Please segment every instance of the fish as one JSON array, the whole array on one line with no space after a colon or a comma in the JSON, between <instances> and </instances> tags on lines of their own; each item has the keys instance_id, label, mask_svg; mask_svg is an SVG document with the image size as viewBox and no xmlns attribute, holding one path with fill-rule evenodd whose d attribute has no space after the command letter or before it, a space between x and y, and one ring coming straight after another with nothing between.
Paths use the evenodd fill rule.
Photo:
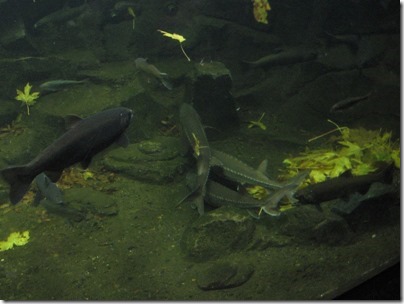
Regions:
<instances>
[{"instance_id":1,"label":"fish","mask_svg":"<svg viewBox=\"0 0 404 304\"><path fill-rule=\"evenodd\" d=\"M34 201L35 204L38 204L43 197L49 201L54 204L58 204L63 205L64 203L63 195L62 191L58 188L56 184L52 182L48 176L43 172L41 173L35 177L34 181L38 189Z\"/></svg>"},{"instance_id":2,"label":"fish","mask_svg":"<svg viewBox=\"0 0 404 304\"><path fill-rule=\"evenodd\" d=\"M207 185L207 192L206 198L209 204L218 207L226 205L234 206L240 208L253 208L262 207L267 203L256 199L250 196L231 189L219 183L212 180L208 180Z\"/></svg>"},{"instance_id":3,"label":"fish","mask_svg":"<svg viewBox=\"0 0 404 304\"><path fill-rule=\"evenodd\" d=\"M351 214L355 210L360 206L363 202L379 198L385 195L390 195L397 192L397 186L393 185L384 184L379 182L375 182L370 185L369 190L365 194L361 194L357 192L355 192L350 196L348 201L340 199L334 205L331 209L331 211L339 215L344 216Z\"/></svg>"},{"instance_id":4,"label":"fish","mask_svg":"<svg viewBox=\"0 0 404 304\"><path fill-rule=\"evenodd\" d=\"M34 29L38 29L45 25L50 24L61 24L70 21L79 17L87 11L89 10L89 6L86 1L85 3L79 6L75 7L69 7L67 6L60 10L58 10L40 19L34 24Z\"/></svg>"},{"instance_id":5,"label":"fish","mask_svg":"<svg viewBox=\"0 0 404 304\"><path fill-rule=\"evenodd\" d=\"M173 87L171 83L168 79L168 77L169 77L167 73L160 72L154 65L148 63L146 58L138 58L136 59L135 60L136 68L137 68L142 71L149 75L150 75L158 79L168 90L172 90Z\"/></svg>"},{"instance_id":6,"label":"fish","mask_svg":"<svg viewBox=\"0 0 404 304\"><path fill-rule=\"evenodd\" d=\"M309 49L293 48L288 50L268 55L261 58L255 61L242 61L247 64L253 68L266 66L285 65L308 61L316 59L318 53L313 50Z\"/></svg>"},{"instance_id":7,"label":"fish","mask_svg":"<svg viewBox=\"0 0 404 304\"><path fill-rule=\"evenodd\" d=\"M280 202L286 196L292 204L296 204L297 200L294 197L294 195L300 186L302 182L303 182L310 172L308 169L297 174L296 176L285 182L283 187L272 192L269 197L265 199L266 203L261 209L266 213L272 216L279 216L280 214L279 208Z\"/></svg>"},{"instance_id":8,"label":"fish","mask_svg":"<svg viewBox=\"0 0 404 304\"><path fill-rule=\"evenodd\" d=\"M115 142L123 146L128 146L128 140L124 133L128 127L133 116L132 110L124 107L109 109L92 115L84 119L74 116L69 117L71 125L67 131L41 152L32 160L25 165L13 166L0 170L1 176L7 181L10 186L10 192L9 194L11 203L15 205L20 201L28 190L32 182L36 176L43 172L54 182L58 180L63 170L79 162L82 164L83 168L88 168L93 156L105 149Z\"/></svg>"},{"instance_id":9,"label":"fish","mask_svg":"<svg viewBox=\"0 0 404 304\"><path fill-rule=\"evenodd\" d=\"M59 79L61 80L51 80L43 83L39 85L40 89L40 93L43 95L47 93L60 91L65 89L73 85L82 84L87 82L88 80L87 79L78 81L74 80L65 80Z\"/></svg>"},{"instance_id":10,"label":"fish","mask_svg":"<svg viewBox=\"0 0 404 304\"><path fill-rule=\"evenodd\" d=\"M389 165L378 172L360 176L352 176L351 171L348 170L338 177L334 178L318 183L309 185L302 189L297 191L294 197L298 200L300 204L314 204L318 205L323 202L343 197L347 197L351 194L358 192L363 194L367 192L371 184L375 182L379 182L390 183L392 178L393 165Z\"/></svg>"},{"instance_id":11,"label":"fish","mask_svg":"<svg viewBox=\"0 0 404 304\"><path fill-rule=\"evenodd\" d=\"M127 12L129 8L131 8L137 11L139 10L139 3L135 1L120 1L116 2L111 10L110 15L111 13L111 17L115 17L120 14L124 12Z\"/></svg>"},{"instance_id":12,"label":"fish","mask_svg":"<svg viewBox=\"0 0 404 304\"><path fill-rule=\"evenodd\" d=\"M370 92L364 95L352 97L347 98L336 103L331 107L329 112L332 113L337 113L342 112L351 108L360 102L368 99L372 92Z\"/></svg>"},{"instance_id":13,"label":"fish","mask_svg":"<svg viewBox=\"0 0 404 304\"><path fill-rule=\"evenodd\" d=\"M180 108L180 120L184 134L188 142L194 151L194 155L197 161L197 182L194 190L182 200L181 199L180 203L185 200L191 199L196 206L200 215L204 214L204 198L206 194L206 185L210 171L211 151L200 117L194 108L189 104L183 103Z\"/></svg>"},{"instance_id":14,"label":"fish","mask_svg":"<svg viewBox=\"0 0 404 304\"><path fill-rule=\"evenodd\" d=\"M212 159L211 164L212 170L219 171L219 174L224 176L226 178L237 182L243 184L259 185L265 188L280 188L284 186L282 183L269 179L265 174L267 165L267 160L265 160L259 165L258 169L254 169L240 160L233 156L217 150L211 148L212 155Z\"/></svg>"}]
</instances>

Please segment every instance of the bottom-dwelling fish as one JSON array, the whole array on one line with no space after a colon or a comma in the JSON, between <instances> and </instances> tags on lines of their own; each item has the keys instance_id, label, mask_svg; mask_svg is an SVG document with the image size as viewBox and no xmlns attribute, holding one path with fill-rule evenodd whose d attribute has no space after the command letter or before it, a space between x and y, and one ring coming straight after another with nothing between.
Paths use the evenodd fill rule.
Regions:
<instances>
[{"instance_id":1,"label":"bottom-dwelling fish","mask_svg":"<svg viewBox=\"0 0 404 304\"><path fill-rule=\"evenodd\" d=\"M270 194L268 198L266 199L266 203L261 209L266 213L273 216L280 216L279 206L282 198L287 197L289 201L293 204L298 201L294 198L294 195L298 189L298 188L310 172L311 171L307 170L301 172L294 177L284 183L284 186Z\"/></svg>"},{"instance_id":2,"label":"bottom-dwelling fish","mask_svg":"<svg viewBox=\"0 0 404 304\"><path fill-rule=\"evenodd\" d=\"M180 202L190 199L196 207L197 206L199 214L204 214L204 199L206 192L206 183L209 175L211 156L211 152L207 138L199 116L195 109L190 104L183 103L180 108L180 120L184 134L194 153L194 156L197 161L197 184L195 189Z\"/></svg>"},{"instance_id":3,"label":"bottom-dwelling fish","mask_svg":"<svg viewBox=\"0 0 404 304\"><path fill-rule=\"evenodd\" d=\"M137 58L135 61L136 67L147 74L152 76L158 79L168 90L172 90L173 87L171 83L168 78L169 77L167 73L160 72L154 65L148 63L146 58Z\"/></svg>"}]
</instances>

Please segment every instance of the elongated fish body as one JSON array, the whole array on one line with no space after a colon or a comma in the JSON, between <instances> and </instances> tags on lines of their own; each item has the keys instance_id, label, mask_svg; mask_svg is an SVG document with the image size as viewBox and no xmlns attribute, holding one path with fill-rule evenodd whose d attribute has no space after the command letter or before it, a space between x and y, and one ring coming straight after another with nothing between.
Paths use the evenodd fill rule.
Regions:
<instances>
[{"instance_id":1,"label":"elongated fish body","mask_svg":"<svg viewBox=\"0 0 404 304\"><path fill-rule=\"evenodd\" d=\"M266 169L266 165L260 165L260 169L255 169L246 164L233 156L217 150L211 148L212 154L212 159L211 166L219 167L224 177L242 184L245 183L261 186L265 188L281 188L283 184L269 179L264 173Z\"/></svg>"},{"instance_id":2,"label":"elongated fish body","mask_svg":"<svg viewBox=\"0 0 404 304\"><path fill-rule=\"evenodd\" d=\"M272 66L277 65L281 65L292 64L312 60L317 57L317 53L312 50L297 48L292 49L277 53L268 55L261 58L255 61L244 61L252 67Z\"/></svg>"},{"instance_id":3,"label":"elongated fish body","mask_svg":"<svg viewBox=\"0 0 404 304\"><path fill-rule=\"evenodd\" d=\"M300 185L308 175L311 171L303 171L283 184L285 185L281 188L276 190L272 193L269 196L265 201L266 201L265 205L262 209L264 212L272 216L279 216L280 214L279 209L280 202L285 196L294 204L297 200L293 197L297 190Z\"/></svg>"},{"instance_id":4,"label":"elongated fish body","mask_svg":"<svg viewBox=\"0 0 404 304\"><path fill-rule=\"evenodd\" d=\"M85 168L90 164L92 157L109 146L114 142L119 141L124 145L128 141L124 142L123 132L127 129L133 115L131 109L120 107L103 111L78 121L66 132L41 152L31 161L27 165L9 167L0 171L5 180L10 184L10 199L13 204L17 204L22 198L27 191L33 179L40 173L45 172L50 177L53 182L57 181L64 169L80 161Z\"/></svg>"},{"instance_id":5,"label":"elongated fish body","mask_svg":"<svg viewBox=\"0 0 404 304\"><path fill-rule=\"evenodd\" d=\"M86 82L88 80L75 81L77 80L52 80L43 83L39 86L42 94L48 92L56 92L67 88L73 85L82 84Z\"/></svg>"},{"instance_id":6,"label":"elongated fish body","mask_svg":"<svg viewBox=\"0 0 404 304\"><path fill-rule=\"evenodd\" d=\"M135 61L136 67L147 74L152 76L156 78L161 81L161 83L169 90L173 89L172 88L172 84L169 82L167 73L160 72L154 65L148 63L146 58L137 58Z\"/></svg>"},{"instance_id":7,"label":"elongated fish body","mask_svg":"<svg viewBox=\"0 0 404 304\"><path fill-rule=\"evenodd\" d=\"M183 103L180 108L180 121L186 138L194 151L194 155L197 160L197 186L194 192L198 195L202 196L202 200L198 198L199 205L197 206L200 214L203 214L204 210L203 205L203 197L205 197L206 191L206 184L210 169L211 152L207 138L199 116L193 107L189 104Z\"/></svg>"},{"instance_id":8,"label":"elongated fish body","mask_svg":"<svg viewBox=\"0 0 404 304\"><path fill-rule=\"evenodd\" d=\"M89 8L88 4L84 3L83 5L76 7L66 7L60 10L54 12L44 17L39 20L34 24L34 28L37 29L48 23L61 23L66 22L75 18L79 17L82 13Z\"/></svg>"},{"instance_id":9,"label":"elongated fish body","mask_svg":"<svg viewBox=\"0 0 404 304\"><path fill-rule=\"evenodd\" d=\"M368 93L368 94L360 96L350 97L340 101L334 104L330 109L330 113L335 113L350 109L358 103L364 100L368 99L368 98L371 94L371 92Z\"/></svg>"},{"instance_id":10,"label":"elongated fish body","mask_svg":"<svg viewBox=\"0 0 404 304\"><path fill-rule=\"evenodd\" d=\"M218 207L226 205L231 205L240 208L255 208L264 206L265 202L255 199L248 195L230 189L218 183L208 179L207 186L207 199L210 205Z\"/></svg>"},{"instance_id":11,"label":"elongated fish body","mask_svg":"<svg viewBox=\"0 0 404 304\"><path fill-rule=\"evenodd\" d=\"M373 182L390 182L392 174L392 166L390 166L385 168L377 173L373 173L361 176L350 176L349 172L338 177L330 179L320 183L310 185L296 192L295 197L300 203L307 204L318 204L322 202L346 196L356 192L365 193Z\"/></svg>"}]
</instances>

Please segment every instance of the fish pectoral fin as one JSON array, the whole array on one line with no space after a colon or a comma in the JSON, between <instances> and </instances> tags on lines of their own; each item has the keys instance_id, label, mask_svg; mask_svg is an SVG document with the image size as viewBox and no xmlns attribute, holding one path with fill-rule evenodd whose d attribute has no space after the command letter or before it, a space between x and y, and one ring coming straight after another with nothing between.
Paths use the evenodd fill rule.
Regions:
<instances>
[{"instance_id":1,"label":"fish pectoral fin","mask_svg":"<svg viewBox=\"0 0 404 304\"><path fill-rule=\"evenodd\" d=\"M126 134L123 133L116 141L116 145L117 144L122 147L126 148L129 144L129 140Z\"/></svg>"},{"instance_id":2,"label":"fish pectoral fin","mask_svg":"<svg viewBox=\"0 0 404 304\"><path fill-rule=\"evenodd\" d=\"M267 175L267 170L268 160L266 159L262 161L259 166L258 165L257 171L264 174L265 175Z\"/></svg>"},{"instance_id":3,"label":"fish pectoral fin","mask_svg":"<svg viewBox=\"0 0 404 304\"><path fill-rule=\"evenodd\" d=\"M46 171L45 173L48 178L53 182L54 182L54 183L58 181L63 172L63 170L61 171Z\"/></svg>"}]
</instances>

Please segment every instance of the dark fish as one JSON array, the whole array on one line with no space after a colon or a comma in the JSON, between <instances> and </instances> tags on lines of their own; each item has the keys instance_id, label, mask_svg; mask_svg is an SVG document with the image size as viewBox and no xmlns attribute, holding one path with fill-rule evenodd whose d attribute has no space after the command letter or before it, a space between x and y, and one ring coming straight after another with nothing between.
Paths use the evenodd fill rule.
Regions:
<instances>
[{"instance_id":1,"label":"dark fish","mask_svg":"<svg viewBox=\"0 0 404 304\"><path fill-rule=\"evenodd\" d=\"M249 66L254 67L268 66L281 65L285 65L297 63L306 61L313 60L317 57L317 53L311 49L293 48L288 50L273 54L268 55L261 58L255 61L245 61Z\"/></svg>"},{"instance_id":2,"label":"dark fish","mask_svg":"<svg viewBox=\"0 0 404 304\"><path fill-rule=\"evenodd\" d=\"M83 5L75 7L65 7L62 9L54 12L44 17L39 20L34 24L34 28L37 29L47 24L59 24L70 21L80 16L85 12L89 10L89 6L86 2Z\"/></svg>"},{"instance_id":3,"label":"dark fish","mask_svg":"<svg viewBox=\"0 0 404 304\"><path fill-rule=\"evenodd\" d=\"M169 77L167 73L160 72L154 65L148 63L146 58L138 58L135 60L136 68L137 68L150 75L160 80L163 85L169 90L172 90L172 85L168 78Z\"/></svg>"},{"instance_id":4,"label":"dark fish","mask_svg":"<svg viewBox=\"0 0 404 304\"><path fill-rule=\"evenodd\" d=\"M75 80L52 80L43 83L39 85L41 92L41 94L52 92L56 92L62 90L63 90L73 85L82 84L88 81L86 80L77 81Z\"/></svg>"},{"instance_id":5,"label":"dark fish","mask_svg":"<svg viewBox=\"0 0 404 304\"><path fill-rule=\"evenodd\" d=\"M371 92L368 93L368 94L360 96L350 97L340 101L334 104L330 109L330 113L334 113L341 112L345 110L349 109L354 106L358 103L364 100L368 99L368 98L371 94Z\"/></svg>"},{"instance_id":6,"label":"dark fish","mask_svg":"<svg viewBox=\"0 0 404 304\"><path fill-rule=\"evenodd\" d=\"M299 200L299 203L308 204L319 204L322 202L332 200L337 198L346 197L353 193L358 192L363 194L367 192L371 184L375 182L385 182L389 183L391 181L392 173L392 166L388 166L379 172L361 176L352 176L350 171L348 171L336 178L330 179L316 184L312 184L296 192L294 197Z\"/></svg>"},{"instance_id":7,"label":"dark fish","mask_svg":"<svg viewBox=\"0 0 404 304\"><path fill-rule=\"evenodd\" d=\"M283 184L273 180L270 180L265 174L267 165L267 161L265 159L256 170L233 156L217 150L211 149L212 153L212 157L211 166L215 168L219 167L219 170L224 177L229 179L243 184L244 183L261 186L265 188L281 188Z\"/></svg>"},{"instance_id":8,"label":"dark fish","mask_svg":"<svg viewBox=\"0 0 404 304\"><path fill-rule=\"evenodd\" d=\"M57 187L55 183L54 183L48 178L44 172L41 173L35 177L34 182L35 182L38 189L38 191L34 200L35 204L38 204L43 197L47 198L46 199L54 204L64 204L63 195L62 191Z\"/></svg>"},{"instance_id":9,"label":"dark fish","mask_svg":"<svg viewBox=\"0 0 404 304\"><path fill-rule=\"evenodd\" d=\"M6 168L0 171L3 177L10 185L10 199L13 204L17 204L22 198L27 191L34 178L40 173L45 172L54 182L58 180L63 170L68 167L76 163L80 162L85 169L90 164L92 157L109 146L114 142L118 142L122 145L127 145L127 139L123 133L128 127L133 114L131 109L120 107L106 110L83 119L75 118L76 122L71 128L27 164L20 166L15 166Z\"/></svg>"},{"instance_id":10,"label":"dark fish","mask_svg":"<svg viewBox=\"0 0 404 304\"><path fill-rule=\"evenodd\" d=\"M197 207L200 214L204 214L204 207L203 203L206 192L206 184L209 174L210 168L211 152L207 138L199 116L193 107L189 104L183 103L180 108L180 121L186 138L194 151L194 155L197 160L197 187L184 199L192 198Z\"/></svg>"}]
</instances>

